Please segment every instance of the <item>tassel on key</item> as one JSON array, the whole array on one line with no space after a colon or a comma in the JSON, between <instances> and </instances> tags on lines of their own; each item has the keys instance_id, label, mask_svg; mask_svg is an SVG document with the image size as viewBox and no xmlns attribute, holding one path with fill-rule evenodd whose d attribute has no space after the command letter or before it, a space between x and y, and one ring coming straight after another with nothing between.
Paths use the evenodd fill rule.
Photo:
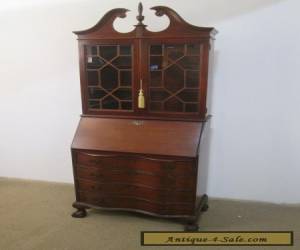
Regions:
<instances>
[{"instance_id":1,"label":"tassel on key","mask_svg":"<svg viewBox=\"0 0 300 250\"><path fill-rule=\"evenodd\" d=\"M140 81L140 88L138 96L138 108L143 109L145 108L145 100L143 91L142 86L142 78Z\"/></svg>"},{"instance_id":2,"label":"tassel on key","mask_svg":"<svg viewBox=\"0 0 300 250\"><path fill-rule=\"evenodd\" d=\"M143 91L142 89L139 90L138 101L138 108L144 109L145 107L145 101Z\"/></svg>"}]
</instances>

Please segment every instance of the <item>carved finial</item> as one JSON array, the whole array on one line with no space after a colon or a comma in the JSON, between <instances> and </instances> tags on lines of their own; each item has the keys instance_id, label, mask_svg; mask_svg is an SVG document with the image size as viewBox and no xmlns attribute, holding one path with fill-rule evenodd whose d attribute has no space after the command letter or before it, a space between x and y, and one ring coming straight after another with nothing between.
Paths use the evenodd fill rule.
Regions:
<instances>
[{"instance_id":1,"label":"carved finial","mask_svg":"<svg viewBox=\"0 0 300 250\"><path fill-rule=\"evenodd\" d=\"M139 22L138 21L138 25L145 25L143 24L144 16L142 14L143 10L143 6L141 2L138 4L138 16L136 17Z\"/></svg>"}]
</instances>

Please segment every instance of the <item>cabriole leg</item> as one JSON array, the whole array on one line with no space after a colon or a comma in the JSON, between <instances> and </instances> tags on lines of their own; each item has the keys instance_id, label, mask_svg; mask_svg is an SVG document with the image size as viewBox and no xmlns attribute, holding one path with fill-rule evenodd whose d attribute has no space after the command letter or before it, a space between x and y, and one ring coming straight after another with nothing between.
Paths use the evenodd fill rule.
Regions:
<instances>
[{"instance_id":1,"label":"cabriole leg","mask_svg":"<svg viewBox=\"0 0 300 250\"><path fill-rule=\"evenodd\" d=\"M205 195L203 195L198 203L195 214L196 215L186 220L185 231L196 231L199 229L198 222L202 212L206 212L208 209L209 208L208 203L208 197L205 193Z\"/></svg>"}]
</instances>

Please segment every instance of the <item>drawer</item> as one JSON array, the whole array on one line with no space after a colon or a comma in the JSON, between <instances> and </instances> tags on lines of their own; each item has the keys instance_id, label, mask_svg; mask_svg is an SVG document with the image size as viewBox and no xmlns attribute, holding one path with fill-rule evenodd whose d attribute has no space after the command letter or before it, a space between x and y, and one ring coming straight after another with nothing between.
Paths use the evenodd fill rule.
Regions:
<instances>
[{"instance_id":1,"label":"drawer","mask_svg":"<svg viewBox=\"0 0 300 250\"><path fill-rule=\"evenodd\" d=\"M98 182L107 183L124 183L140 185L145 185L154 188L174 189L183 190L187 191L194 190L195 186L196 176L182 177L177 177L173 175L163 174L161 173L159 174L147 171L142 171L138 169L127 169L117 170L113 171L108 169L104 170L100 168L92 167L83 167L79 166L75 168L77 179L89 180Z\"/></svg>"},{"instance_id":2,"label":"drawer","mask_svg":"<svg viewBox=\"0 0 300 250\"><path fill-rule=\"evenodd\" d=\"M95 155L89 154L82 152L78 152L76 159L76 164L81 167L88 166L94 167L105 170L116 170L137 169L140 171L144 171L162 175L169 174L167 175L182 176L188 176L192 175L196 173L196 169L194 165L192 160L188 161L178 161L159 159L142 158L138 157L123 156L115 155L117 156L107 155Z\"/></svg>"},{"instance_id":3,"label":"drawer","mask_svg":"<svg viewBox=\"0 0 300 250\"><path fill-rule=\"evenodd\" d=\"M159 202L176 203L186 203L193 202L195 198L195 193L191 191L179 191L173 188L162 189L149 187L150 186L128 183L123 183L99 182L78 180L78 184L79 190L83 192L89 192L94 194L117 195L133 196Z\"/></svg>"},{"instance_id":4,"label":"drawer","mask_svg":"<svg viewBox=\"0 0 300 250\"><path fill-rule=\"evenodd\" d=\"M107 196L95 195L85 192L80 192L80 201L89 204L105 208L114 208L125 209L140 210L152 213L163 215L193 215L194 209L193 203L186 204L182 203L182 204L177 203L171 204L165 204L157 203L143 199L135 197L123 196Z\"/></svg>"}]
</instances>

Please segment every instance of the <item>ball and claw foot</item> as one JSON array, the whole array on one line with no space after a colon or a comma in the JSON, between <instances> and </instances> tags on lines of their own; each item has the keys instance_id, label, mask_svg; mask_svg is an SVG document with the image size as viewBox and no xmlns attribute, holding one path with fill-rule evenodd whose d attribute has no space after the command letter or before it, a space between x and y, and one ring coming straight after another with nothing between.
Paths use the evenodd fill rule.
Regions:
<instances>
[{"instance_id":1,"label":"ball and claw foot","mask_svg":"<svg viewBox=\"0 0 300 250\"><path fill-rule=\"evenodd\" d=\"M77 218L82 218L86 217L87 213L85 209L77 209L77 211L75 211L72 215L72 217Z\"/></svg>"},{"instance_id":2,"label":"ball and claw foot","mask_svg":"<svg viewBox=\"0 0 300 250\"><path fill-rule=\"evenodd\" d=\"M199 227L197 223L195 222L193 223L187 223L185 226L185 231L189 231L190 232L194 231L198 231Z\"/></svg>"}]
</instances>

